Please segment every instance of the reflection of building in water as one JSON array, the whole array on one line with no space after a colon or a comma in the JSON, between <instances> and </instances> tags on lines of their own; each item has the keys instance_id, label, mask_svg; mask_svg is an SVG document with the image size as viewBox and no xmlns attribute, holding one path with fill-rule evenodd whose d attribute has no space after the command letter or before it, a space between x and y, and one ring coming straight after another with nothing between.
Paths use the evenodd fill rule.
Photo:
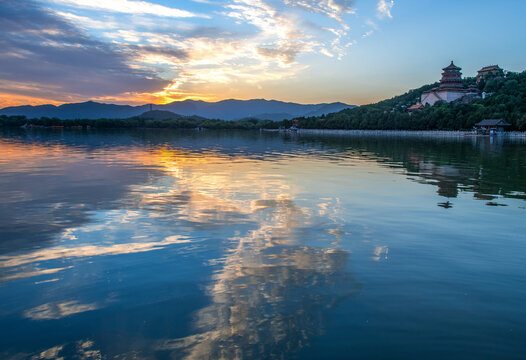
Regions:
<instances>
[{"instance_id":1,"label":"reflection of building in water","mask_svg":"<svg viewBox=\"0 0 526 360\"><path fill-rule=\"evenodd\" d=\"M215 279L209 290L212 304L197 313L195 326L198 333L186 338L164 341L157 350L174 351L177 356L189 359L239 359L284 358L306 346L311 338L323 332L325 313L341 299L358 291L359 287L345 270L349 253L335 248L301 246L298 229L308 230L308 215L289 200L256 200L254 205L260 226L244 237L235 239L237 246L225 256L223 268L215 275Z\"/></svg>"},{"instance_id":2,"label":"reflection of building in water","mask_svg":"<svg viewBox=\"0 0 526 360\"><path fill-rule=\"evenodd\" d=\"M431 162L426 162L414 155L412 157L412 166L417 168L419 172L419 176L427 180L433 180L438 187L437 193L442 196L450 198L455 198L458 196L459 178L462 174L460 169L450 165L438 165Z\"/></svg>"},{"instance_id":3,"label":"reflection of building in water","mask_svg":"<svg viewBox=\"0 0 526 360\"><path fill-rule=\"evenodd\" d=\"M465 142L462 147L456 146L449 150L444 146L444 151L437 156L431 157L425 148L420 151L411 149L405 159L404 165L408 170L409 174L418 176L416 180L423 183L435 185L438 187L437 194L449 198L456 198L461 190L472 191L475 198L484 200L493 199L497 196L511 196L505 194L512 190L517 197L523 197L523 191L517 192L523 186L520 182L521 174L521 158L516 154L505 153L511 148L506 147L504 140L498 137L494 139L490 137L483 138L473 137L471 143ZM470 161L468 165L465 160L459 162L459 156L466 156ZM508 161L515 161L518 166L509 166Z\"/></svg>"}]
</instances>

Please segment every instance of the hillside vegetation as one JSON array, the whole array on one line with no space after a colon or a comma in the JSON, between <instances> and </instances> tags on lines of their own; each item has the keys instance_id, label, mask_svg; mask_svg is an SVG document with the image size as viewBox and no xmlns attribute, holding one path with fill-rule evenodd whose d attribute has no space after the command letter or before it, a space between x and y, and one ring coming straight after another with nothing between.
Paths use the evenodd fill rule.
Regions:
<instances>
[{"instance_id":1,"label":"hillside vegetation","mask_svg":"<svg viewBox=\"0 0 526 360\"><path fill-rule=\"evenodd\" d=\"M474 124L484 119L502 118L512 125L510 130L526 131L526 72L521 73L508 73L505 78L495 79L479 84L480 90L492 94L485 99L479 99L470 104L438 102L433 106L426 106L423 110L408 114L406 108L417 102L423 92L437 86L438 83L426 85L401 95L373 104L347 109L327 115L296 118L299 128L316 129L359 129L412 130L471 130ZM274 121L251 118L234 121L226 121L215 119L208 119L198 116L183 116L166 111L151 111L138 116L125 119L80 119L66 120L55 118L42 117L37 119L28 119L23 116L0 116L0 126L21 126L25 125L53 127L136 128L172 128L251 129L289 127L293 124L293 120ZM464 82L466 86L474 84L475 78L465 78Z\"/></svg>"},{"instance_id":2,"label":"hillside vegetation","mask_svg":"<svg viewBox=\"0 0 526 360\"><path fill-rule=\"evenodd\" d=\"M502 118L513 126L511 130L526 131L526 71L521 73L509 73L505 78L489 80L485 83L480 83L480 90L492 94L485 99L479 99L470 104L440 102L432 106L427 106L423 110L408 114L406 108L418 101L423 92L437 86L438 83L427 85L398 96L372 104L317 117L306 117L296 118L299 128L324 129L375 129L434 130L464 130L471 129L474 124L484 119ZM463 83L467 86L475 83L475 78L466 78ZM292 126L292 121L280 121L280 126Z\"/></svg>"},{"instance_id":3,"label":"hillside vegetation","mask_svg":"<svg viewBox=\"0 0 526 360\"><path fill-rule=\"evenodd\" d=\"M166 112L152 114L151 116L145 115L124 119L103 118L99 119L78 119L66 120L55 118L44 117L32 119L28 119L24 116L10 116L0 115L0 126L13 126L18 127L22 126L37 127L96 128L163 128L186 129L202 128L209 129L220 129L251 130L265 128L278 128L278 123L271 120L261 120L252 118L236 121L227 121L216 119L207 119L197 116L192 116L186 117L176 114L168 118Z\"/></svg>"}]
</instances>

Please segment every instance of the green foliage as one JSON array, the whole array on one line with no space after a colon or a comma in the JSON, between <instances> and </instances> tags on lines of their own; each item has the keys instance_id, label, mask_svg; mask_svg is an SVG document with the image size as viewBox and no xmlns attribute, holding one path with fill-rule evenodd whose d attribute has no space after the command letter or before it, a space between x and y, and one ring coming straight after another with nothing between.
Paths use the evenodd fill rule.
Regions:
<instances>
[{"instance_id":1,"label":"green foliage","mask_svg":"<svg viewBox=\"0 0 526 360\"><path fill-rule=\"evenodd\" d=\"M170 119L146 118L142 116L125 119L80 119L66 120L44 117L36 119L28 119L24 116L8 116L2 115L0 118L0 126L13 126L50 127L59 128L63 127L70 128L164 128L191 129L197 128L216 129L226 129L247 130L265 128L277 128L278 124L270 120L261 120L252 118L235 121L226 121L214 119L207 119L200 117L179 117Z\"/></svg>"},{"instance_id":2,"label":"green foliage","mask_svg":"<svg viewBox=\"0 0 526 360\"><path fill-rule=\"evenodd\" d=\"M492 94L485 99L479 99L470 104L437 102L434 106L426 106L423 110L408 114L406 108L420 100L421 93L439 85L437 83L424 86L396 97L373 104L361 106L356 108L343 110L339 112L319 117L297 118L299 128L316 129L358 129L403 130L464 130L471 129L474 124L484 119L501 118L513 125L511 130L526 131L526 72L521 73L510 73L504 78L489 79L483 85L483 90ZM463 83L467 86L476 84L475 78L466 78ZM279 122L279 126L290 126L291 120Z\"/></svg>"},{"instance_id":3,"label":"green foliage","mask_svg":"<svg viewBox=\"0 0 526 360\"><path fill-rule=\"evenodd\" d=\"M407 108L418 101L423 92L437 86L438 83L427 85L398 96L372 104L358 107L318 117L297 118L299 127L309 129L354 129L407 130L462 130L471 129L474 124L484 119L501 118L512 124L511 130L526 131L526 72L520 73L508 73L505 78L490 78L478 85L491 95L484 99L479 99L470 104L437 102L434 106L426 106L423 110L408 114ZM51 127L136 128L172 128L189 129L193 128L250 130L264 128L268 129L287 128L293 124L293 120L284 120L280 122L250 118L234 121L227 121L197 117L185 117L174 114L174 118L163 118L170 114L166 112L160 115L156 113L146 116L133 117L128 119L84 119L64 120L53 118L27 119L22 116L0 116L0 126L21 126L25 125ZM464 82L466 86L475 85L475 78L465 78Z\"/></svg>"}]
</instances>

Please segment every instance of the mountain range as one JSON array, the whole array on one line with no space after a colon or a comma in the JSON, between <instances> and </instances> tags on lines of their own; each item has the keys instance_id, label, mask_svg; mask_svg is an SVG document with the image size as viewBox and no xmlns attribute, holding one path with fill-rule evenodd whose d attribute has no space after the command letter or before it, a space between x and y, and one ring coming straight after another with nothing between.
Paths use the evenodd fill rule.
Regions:
<instances>
[{"instance_id":1,"label":"mountain range","mask_svg":"<svg viewBox=\"0 0 526 360\"><path fill-rule=\"evenodd\" d=\"M168 111L184 116L198 116L212 119L235 120L246 118L253 118L278 121L302 116L309 117L337 112L347 108L356 107L342 103L302 104L272 100L257 99L247 100L237 100L231 99L217 102L207 102L199 100L191 100L177 101L162 105L152 105L153 110ZM29 118L35 118L46 117L64 119L76 119L83 118L87 119L110 118L127 118L140 115L150 110L150 105L144 105L136 106L108 104L90 101L81 103L71 103L58 106L52 105L26 106L7 107L0 110L0 115L23 115Z\"/></svg>"}]
</instances>

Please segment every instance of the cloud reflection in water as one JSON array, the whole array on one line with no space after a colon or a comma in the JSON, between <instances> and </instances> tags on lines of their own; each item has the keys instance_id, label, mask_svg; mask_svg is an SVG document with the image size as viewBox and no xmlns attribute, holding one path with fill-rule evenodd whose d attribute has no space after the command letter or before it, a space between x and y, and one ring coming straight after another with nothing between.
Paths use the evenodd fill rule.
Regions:
<instances>
[{"instance_id":1,"label":"cloud reflection in water","mask_svg":"<svg viewBox=\"0 0 526 360\"><path fill-rule=\"evenodd\" d=\"M109 156L115 169L125 163L132 168L157 168L162 175L149 176L146 181L128 185L126 195L119 199L117 208L94 210L91 222L64 228L56 237L58 244L20 253L0 255L0 268L9 271L10 280L27 276L36 276L67 271L84 263L93 271L104 271L102 257L136 254L135 261L142 265L139 254L164 250L174 245L183 245L191 252L199 242L205 248L208 237L219 236L227 249L218 258L209 260L216 270L207 292L211 303L195 314L194 334L182 338L157 340L150 351L166 351L189 358L233 358L239 355L245 358L256 358L265 354L284 355L299 351L314 337L323 333L328 310L340 300L360 291L360 285L348 271L349 252L339 248L340 239L346 236L338 199L330 197L319 199L314 206L302 207L297 202L299 188L286 176L273 168L277 163L247 157L160 147L136 151L124 161ZM102 309L110 304L107 299L85 300L91 296L61 298L57 293L42 304L23 310L23 317L32 320L54 320ZM78 292L82 293L82 285L74 284L75 275L60 286L79 287ZM177 252L170 252L170 261L176 260ZM113 294L113 299L119 299L119 294Z\"/></svg>"},{"instance_id":2,"label":"cloud reflection in water","mask_svg":"<svg viewBox=\"0 0 526 360\"><path fill-rule=\"evenodd\" d=\"M212 132L192 132L191 136L145 131L105 135L95 132L71 138L67 131L55 133L55 146L34 141L9 147L14 160L0 159L0 187L8 202L0 222L15 224L12 241L0 251L2 319L20 342L11 347L10 339L2 339L0 347L38 356L75 358L86 341L93 341L94 354L111 358L233 358L292 357L312 342L341 349L345 346L328 336L316 339L328 328L338 300L362 292L356 302L344 302L338 311L355 344L370 340L354 328L361 319L352 317L353 311L380 319L378 313L356 305L365 299L393 318L385 324L409 333L415 329L407 321L414 309L406 309L408 296L446 306L466 305L463 294L461 303L444 303L441 291L464 287L484 300L487 277L475 276L498 263L504 274L516 274L523 245L513 232L524 210L524 146L501 146L502 155L489 156L471 143L349 137L334 139L295 137L288 140L263 134L223 135ZM457 322L457 337L469 334L484 340L489 332L477 333L479 329L492 329L492 338L502 337L501 324L481 321L468 328ZM451 330L450 322L442 328L435 308L429 306L425 321L432 336ZM520 278L511 275L497 285L511 285L498 295L502 303L518 294ZM464 274L444 265L442 260L476 266ZM427 271L449 280L451 287L443 288L428 280ZM23 235L38 229L48 231L39 241L24 242ZM446 197L456 204L446 212L435 205ZM487 246L482 259L467 264L480 246ZM497 199L508 207L489 207L485 202ZM495 247L490 235L497 232L502 239ZM38 345L25 339L46 336ZM483 310L502 311L485 302ZM515 318L520 305L509 304ZM361 281L367 281L367 291L361 292ZM518 345L501 351L516 351ZM429 233L442 234L435 240ZM489 221L479 223L482 214ZM403 344L413 352L412 343ZM418 287L407 288L410 281Z\"/></svg>"},{"instance_id":3,"label":"cloud reflection in water","mask_svg":"<svg viewBox=\"0 0 526 360\"><path fill-rule=\"evenodd\" d=\"M258 228L250 231L246 236L232 238L232 248L222 260L222 267L214 276L214 283L208 288L211 304L197 312L195 324L196 334L183 338L166 340L159 343L158 351L172 351L177 358L197 359L282 357L298 351L309 343L312 337L322 334L327 310L344 298L359 292L360 286L346 270L349 253L336 247L323 248L303 245L301 235L308 231L313 215L307 210L296 206L290 198L260 199L252 201L252 219L257 219Z\"/></svg>"},{"instance_id":4,"label":"cloud reflection in water","mask_svg":"<svg viewBox=\"0 0 526 360\"><path fill-rule=\"evenodd\" d=\"M75 314L90 311L96 310L99 306L95 303L89 304L80 304L75 301L66 301L68 302L56 303L48 303L28 310L24 312L24 316L32 320L45 320L58 319Z\"/></svg>"}]
</instances>

